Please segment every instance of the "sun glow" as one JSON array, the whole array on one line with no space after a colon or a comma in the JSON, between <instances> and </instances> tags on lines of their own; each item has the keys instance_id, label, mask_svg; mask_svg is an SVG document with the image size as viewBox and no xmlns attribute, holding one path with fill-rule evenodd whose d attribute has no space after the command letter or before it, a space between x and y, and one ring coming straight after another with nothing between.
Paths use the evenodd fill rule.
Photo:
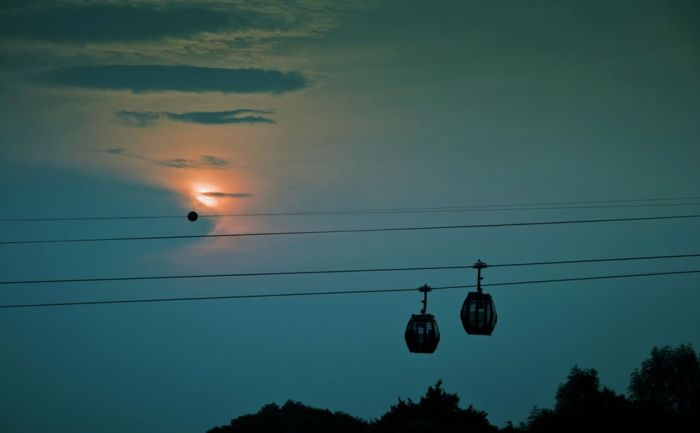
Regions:
<instances>
[{"instance_id":1,"label":"sun glow","mask_svg":"<svg viewBox=\"0 0 700 433\"><path fill-rule=\"evenodd\" d=\"M131 134L128 141L133 142L133 149L148 149L148 152L127 150L139 157L126 157L117 153L106 155L100 153L98 161L121 176L127 175L163 189L163 200L166 206L177 206L185 222L184 216L193 211L198 213L200 217L209 216L213 218L203 218L194 223L187 222L189 228L212 234L258 231L265 222L259 218L213 217L219 215L244 213L259 206L258 200L265 195L266 183L258 171L247 168L248 164L259 159L258 148L239 148L236 144L251 141L259 141L266 131L260 128L240 129L232 139L231 128L199 127L174 123L167 128L121 128L118 132ZM218 237L191 243L191 247L199 253L229 251L239 244L238 238ZM184 263L188 261L193 250L182 251Z\"/></svg>"},{"instance_id":2,"label":"sun glow","mask_svg":"<svg viewBox=\"0 0 700 433\"><path fill-rule=\"evenodd\" d=\"M211 208L215 208L219 204L219 200L207 194L217 190L216 188L210 185L202 184L195 184L193 191L194 198L201 204L207 207Z\"/></svg>"}]
</instances>

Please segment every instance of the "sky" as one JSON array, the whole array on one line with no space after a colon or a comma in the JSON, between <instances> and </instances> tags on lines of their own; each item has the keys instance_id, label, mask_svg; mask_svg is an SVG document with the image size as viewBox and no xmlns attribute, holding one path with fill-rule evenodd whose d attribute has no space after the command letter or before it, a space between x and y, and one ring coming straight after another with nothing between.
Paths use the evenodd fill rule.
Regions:
<instances>
[{"instance_id":1,"label":"sky","mask_svg":"<svg viewBox=\"0 0 700 433\"><path fill-rule=\"evenodd\" d=\"M429 225L451 225L697 214L699 201L674 201L672 206L507 210L444 213L240 217L185 220L189 210L210 214L471 206L698 196L700 139L700 7L692 0L431 2L407 1L2 1L0 13L0 218L181 215L182 219L26 222L0 221L0 240L211 234ZM4 432L201 432L270 403L290 399L371 419L382 415L399 396L416 398L439 379L498 425L525 420L533 406L551 407L556 388L573 365L598 368L602 383L624 394L632 372L656 345L700 344L698 275L690 275L486 288L496 302L500 320L492 337L466 336L458 315L467 289L432 292L428 308L438 319L443 337L435 355L408 354L402 335L409 316L421 309L419 292L0 310L0 429ZM0 281L11 280L420 266L469 265L480 259L491 264L573 259L699 253L698 220L683 220L457 230L54 244L0 245ZM474 270L0 286L0 304L398 288L474 284ZM484 283L599 275L700 269L698 258L676 260L486 269Z\"/></svg>"}]
</instances>

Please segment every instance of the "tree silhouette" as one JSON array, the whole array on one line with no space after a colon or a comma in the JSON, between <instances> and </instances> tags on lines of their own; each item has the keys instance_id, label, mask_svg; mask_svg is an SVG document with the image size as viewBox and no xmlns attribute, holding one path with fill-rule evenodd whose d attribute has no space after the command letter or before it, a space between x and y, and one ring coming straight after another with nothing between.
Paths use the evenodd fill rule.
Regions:
<instances>
[{"instance_id":1,"label":"tree silhouette","mask_svg":"<svg viewBox=\"0 0 700 433\"><path fill-rule=\"evenodd\" d=\"M367 427L366 422L341 412L332 412L328 410L312 408L301 403L289 400L281 407L273 403L262 407L257 414L249 415L244 415L235 419L228 425L210 429L207 433L272 433L276 432L293 433L325 433L329 432L348 433L364 432Z\"/></svg>"},{"instance_id":2,"label":"tree silhouette","mask_svg":"<svg viewBox=\"0 0 700 433\"><path fill-rule=\"evenodd\" d=\"M640 369L635 369L631 376L631 381L629 389L631 399L635 412L635 419L649 427L670 431L695 431L700 428L700 363L697 354L690 345L681 345L675 349L668 346L653 349L650 358L643 362Z\"/></svg>"},{"instance_id":3,"label":"tree silhouette","mask_svg":"<svg viewBox=\"0 0 700 433\"><path fill-rule=\"evenodd\" d=\"M635 369L631 376L631 383L629 389L631 397L635 401L655 404L667 411L681 415L697 414L700 409L700 363L697 355L691 345L681 345L675 349L668 346L652 349L651 357L643 362L640 369Z\"/></svg>"},{"instance_id":4,"label":"tree silhouette","mask_svg":"<svg viewBox=\"0 0 700 433\"><path fill-rule=\"evenodd\" d=\"M601 388L596 369L584 369L574 366L569 372L566 382L559 385L555 398L556 402L554 410L542 409L533 409L528 420L526 430L533 432L544 432L567 431L572 432L595 431L606 429L616 430L624 427L627 409L627 403L624 397L616 394L611 390L605 387Z\"/></svg>"},{"instance_id":5,"label":"tree silhouette","mask_svg":"<svg viewBox=\"0 0 700 433\"><path fill-rule=\"evenodd\" d=\"M556 404L555 408L556 412L568 416L576 417L581 416L590 416L590 414L607 414L608 412L621 410L625 401L624 397L616 394L611 390L606 387L601 388L598 376L597 370L593 369L582 369L577 366L574 366L567 377L567 382L559 386L556 395Z\"/></svg>"},{"instance_id":6,"label":"tree silhouette","mask_svg":"<svg viewBox=\"0 0 700 433\"><path fill-rule=\"evenodd\" d=\"M674 349L667 347L653 349L650 358L644 361L641 367L632 373L629 400L600 385L596 369L583 369L576 366L570 371L566 382L560 385L556 394L555 410L535 408L521 429L530 432L556 432L560 431L575 432L606 430L637 431L672 431L676 432L695 431L700 427L698 399L700 392L700 363L697 355L690 346L682 345Z\"/></svg>"},{"instance_id":7,"label":"tree silhouette","mask_svg":"<svg viewBox=\"0 0 700 433\"><path fill-rule=\"evenodd\" d=\"M463 432L467 431L476 433L485 432L495 432L499 430L489 423L485 412L474 409L471 405L465 409L459 408L459 397L455 394L451 394L444 391L441 379L433 386L429 387L425 395L421 398L419 403L415 403L409 398L407 402L401 399L383 416L373 425L373 432L417 433L438 432L442 433Z\"/></svg>"},{"instance_id":8,"label":"tree silhouette","mask_svg":"<svg viewBox=\"0 0 700 433\"><path fill-rule=\"evenodd\" d=\"M506 433L542 433L616 431L657 431L690 432L700 431L700 358L690 345L682 345L676 348L665 347L652 349L650 358L642 362L641 366L632 373L629 387L630 399L626 398L601 385L596 370L574 366L555 392L555 404L553 409L533 408L527 420L516 428L510 423L499 431ZM395 433L494 433L500 430L489 423L486 412L474 409L472 405L461 409L459 396L444 391L441 380L436 382L417 402L401 399L376 421L368 422L344 413L310 407L291 400L281 406L270 404L263 406L256 414L244 415L233 420L227 425L210 429L209 433Z\"/></svg>"},{"instance_id":9,"label":"tree silhouette","mask_svg":"<svg viewBox=\"0 0 700 433\"><path fill-rule=\"evenodd\" d=\"M406 401L399 398L398 403L378 420L368 423L345 413L313 408L298 402L289 401L281 407L275 404L265 405L255 414L241 416L233 420L227 425L210 429L208 433L347 433L451 433L462 432L485 433L497 432L499 429L489 423L485 412L476 410L471 406L465 409L459 408L459 396L445 392L441 380L430 387L417 404L410 399Z\"/></svg>"}]
</instances>

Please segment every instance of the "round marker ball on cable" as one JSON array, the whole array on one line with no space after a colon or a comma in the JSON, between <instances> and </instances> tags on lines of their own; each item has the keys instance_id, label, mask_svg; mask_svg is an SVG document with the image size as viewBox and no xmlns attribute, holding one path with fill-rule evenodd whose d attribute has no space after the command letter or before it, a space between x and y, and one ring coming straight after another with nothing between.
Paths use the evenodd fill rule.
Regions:
<instances>
[{"instance_id":1,"label":"round marker ball on cable","mask_svg":"<svg viewBox=\"0 0 700 433\"><path fill-rule=\"evenodd\" d=\"M192 222L196 221L198 218L198 213L194 211L190 211L187 215L187 219Z\"/></svg>"}]
</instances>

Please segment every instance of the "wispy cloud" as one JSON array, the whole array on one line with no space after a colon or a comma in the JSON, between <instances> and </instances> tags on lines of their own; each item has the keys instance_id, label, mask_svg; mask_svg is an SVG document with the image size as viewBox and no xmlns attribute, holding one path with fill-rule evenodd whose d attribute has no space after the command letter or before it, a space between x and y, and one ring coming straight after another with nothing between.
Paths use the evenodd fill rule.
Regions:
<instances>
[{"instance_id":1,"label":"wispy cloud","mask_svg":"<svg viewBox=\"0 0 700 433\"><path fill-rule=\"evenodd\" d=\"M188 37L204 32L214 32L229 29L263 28L273 25L252 11L235 10L223 11L212 8L173 5L158 7L146 4L86 3L61 4L57 2L37 7L15 9L0 16L0 37L10 37L15 39L46 40L57 42L106 42L152 40L170 37Z\"/></svg>"},{"instance_id":2,"label":"wispy cloud","mask_svg":"<svg viewBox=\"0 0 700 433\"><path fill-rule=\"evenodd\" d=\"M203 164L207 166L214 167L227 167L231 163L227 159L211 155L201 155L200 159Z\"/></svg>"},{"instance_id":3,"label":"wispy cloud","mask_svg":"<svg viewBox=\"0 0 700 433\"><path fill-rule=\"evenodd\" d=\"M241 69L214 68L184 65L109 65L107 66L81 66L52 69L39 74L39 81L52 86L84 88L106 90L129 91L136 93L147 92L177 91L186 92L261 93L279 94L304 88L308 85L308 81L300 72L251 68Z\"/></svg>"},{"instance_id":4,"label":"wispy cloud","mask_svg":"<svg viewBox=\"0 0 700 433\"><path fill-rule=\"evenodd\" d=\"M260 115L267 115L275 113L271 110L238 109L234 110L214 112L188 112L179 114L168 112L164 112L165 116L174 121L203 124L209 124L213 125L222 124L249 123L274 123L274 120Z\"/></svg>"},{"instance_id":5,"label":"wispy cloud","mask_svg":"<svg viewBox=\"0 0 700 433\"><path fill-rule=\"evenodd\" d=\"M34 72L54 68L44 76L54 85L86 87L92 89L120 89L138 92L169 90L210 91L182 89L180 85L172 86L168 77L163 82L127 84L104 81L105 70L81 69L89 65L201 65L226 68L256 67L260 70L308 70L308 56L297 53L292 56L284 54L279 48L284 41L321 37L336 27L339 16L356 7L332 0L297 0L274 2L266 0L222 0L210 1L180 0L176 1L148 0L1 0L0 5L0 63L2 67ZM279 77L272 77L278 84L264 86L263 90L250 90L250 83L240 86L246 90L215 87L212 91L281 93L309 86L308 81L297 72L282 76L286 84L279 83ZM82 73L97 76L93 81L75 76ZM135 70L125 70L113 73L138 74ZM239 76L226 79L235 82L245 81ZM62 70L76 65L78 70Z\"/></svg>"},{"instance_id":6,"label":"wispy cloud","mask_svg":"<svg viewBox=\"0 0 700 433\"><path fill-rule=\"evenodd\" d=\"M223 1L213 2L193 1L166 2L157 0L121 1L106 0L76 1L52 1L38 2L11 0L4 0L0 7L0 38L71 43L100 43L162 40L166 38L190 38L204 33L215 34L290 33L295 34L317 28L328 20L320 19L339 7L331 7L331 2L321 0L272 3L267 1Z\"/></svg>"},{"instance_id":7,"label":"wispy cloud","mask_svg":"<svg viewBox=\"0 0 700 433\"><path fill-rule=\"evenodd\" d=\"M197 194L208 197L219 198L247 198L252 197L252 193L232 193L228 192L210 191L205 192L201 192Z\"/></svg>"},{"instance_id":8,"label":"wispy cloud","mask_svg":"<svg viewBox=\"0 0 700 433\"><path fill-rule=\"evenodd\" d=\"M249 123L275 123L274 120L264 116L275 113L271 110L238 109L236 110L205 112L188 112L182 113L147 111L119 111L114 114L119 120L119 121L128 126L142 127L153 126L161 119L165 118L172 121L179 122L193 123L205 125L219 125Z\"/></svg>"},{"instance_id":9,"label":"wispy cloud","mask_svg":"<svg viewBox=\"0 0 700 433\"><path fill-rule=\"evenodd\" d=\"M163 167L178 169L201 169L205 168L220 169L229 168L232 164L229 160L221 157L210 155L201 155L199 159L176 158L160 159L152 158L141 155L130 153L125 148L114 148L101 151L110 155L139 160Z\"/></svg>"},{"instance_id":10,"label":"wispy cloud","mask_svg":"<svg viewBox=\"0 0 700 433\"><path fill-rule=\"evenodd\" d=\"M161 160L140 158L161 166L172 168L183 169L200 168L204 165L200 162L202 161L180 158L165 159Z\"/></svg>"},{"instance_id":11,"label":"wispy cloud","mask_svg":"<svg viewBox=\"0 0 700 433\"><path fill-rule=\"evenodd\" d=\"M146 127L155 125L161 117L161 112L141 111L142 112L129 111L122 111L115 112L115 115L122 124L135 127Z\"/></svg>"}]
</instances>

